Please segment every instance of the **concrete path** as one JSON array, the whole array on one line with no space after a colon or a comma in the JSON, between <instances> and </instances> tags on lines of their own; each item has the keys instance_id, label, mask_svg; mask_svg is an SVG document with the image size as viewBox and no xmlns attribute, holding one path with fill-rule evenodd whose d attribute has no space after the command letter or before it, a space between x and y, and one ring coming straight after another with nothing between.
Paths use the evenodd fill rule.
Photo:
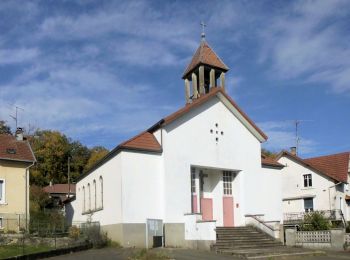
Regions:
<instances>
[{"instance_id":1,"label":"concrete path","mask_svg":"<svg viewBox=\"0 0 350 260\"><path fill-rule=\"evenodd\" d=\"M55 260L76 260L103 260L113 260L126 260L139 252L139 249L128 249L124 248L120 249L114 248L106 248L102 249L93 249L85 251L50 258L48 259ZM162 252L169 256L171 259L182 260L209 260L213 259L222 260L227 260L242 259L233 256L218 254L213 253L215 252L202 251L186 249L171 249L167 248L165 249L156 249L157 252ZM339 252L327 251L326 255L320 256L292 256L285 256L277 259L294 260L301 260L305 259L316 260L339 260L350 259L350 252Z\"/></svg>"}]
</instances>

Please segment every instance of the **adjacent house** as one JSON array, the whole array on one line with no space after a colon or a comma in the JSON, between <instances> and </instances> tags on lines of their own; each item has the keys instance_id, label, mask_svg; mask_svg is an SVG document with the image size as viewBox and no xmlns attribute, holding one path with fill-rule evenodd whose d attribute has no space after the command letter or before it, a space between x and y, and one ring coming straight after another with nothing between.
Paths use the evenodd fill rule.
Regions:
<instances>
[{"instance_id":1,"label":"adjacent house","mask_svg":"<svg viewBox=\"0 0 350 260\"><path fill-rule=\"evenodd\" d=\"M64 201L71 197L75 196L75 184L54 184L50 183L49 185L44 187L43 190L48 193L51 199L52 199L51 203L52 204L47 206L51 207L55 207L53 208L59 207L63 207L64 205Z\"/></svg>"},{"instance_id":2,"label":"adjacent house","mask_svg":"<svg viewBox=\"0 0 350 260\"><path fill-rule=\"evenodd\" d=\"M302 219L305 212L314 211L322 211L324 215L332 220L346 221L350 220L350 206L349 202L350 198L349 186L350 160L350 152L341 153L311 158L303 159L299 157L294 153L286 151L282 151L277 158L277 161L285 167L281 170L283 178L282 181L282 193L284 220L285 224L291 224L296 223Z\"/></svg>"},{"instance_id":3,"label":"adjacent house","mask_svg":"<svg viewBox=\"0 0 350 260\"><path fill-rule=\"evenodd\" d=\"M73 221L99 221L103 230L107 231L109 237L125 246L146 247L161 235L166 246L191 246L195 243L212 244L216 239L215 228L220 227L245 226L250 221L262 221L279 225L282 219L282 196L280 186L282 181L281 172L284 166L261 156L261 143L266 141L267 137L230 97L225 91L225 74L229 69L203 38L200 45L183 75L185 86L185 106L172 114L161 119L155 124L136 136L120 144L77 181L76 188L76 199L70 203L74 212Z\"/></svg>"},{"instance_id":4,"label":"adjacent house","mask_svg":"<svg viewBox=\"0 0 350 260\"><path fill-rule=\"evenodd\" d=\"M36 160L29 143L23 139L22 129L17 129L16 136L8 135L0 135L0 229L15 231L19 231L21 227L26 229L29 218L29 168L34 165Z\"/></svg>"}]
</instances>

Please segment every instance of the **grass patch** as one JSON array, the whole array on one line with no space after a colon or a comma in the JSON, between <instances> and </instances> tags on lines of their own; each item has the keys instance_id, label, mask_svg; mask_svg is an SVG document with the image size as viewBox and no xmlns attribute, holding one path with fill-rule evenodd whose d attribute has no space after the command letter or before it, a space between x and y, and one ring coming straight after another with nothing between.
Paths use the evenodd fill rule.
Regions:
<instances>
[{"instance_id":1,"label":"grass patch","mask_svg":"<svg viewBox=\"0 0 350 260\"><path fill-rule=\"evenodd\" d=\"M0 246L0 259L16 256L21 255L23 255L23 250L22 246L18 245L8 245L6 246ZM40 245L36 246L32 246L26 245L24 248L24 254L28 254L41 252L48 251L54 249L54 248L48 246Z\"/></svg>"},{"instance_id":2,"label":"grass patch","mask_svg":"<svg viewBox=\"0 0 350 260\"><path fill-rule=\"evenodd\" d=\"M162 260L171 259L169 256L162 252L158 252L150 250L143 249L137 253L132 257L127 258L130 260Z\"/></svg>"}]
</instances>

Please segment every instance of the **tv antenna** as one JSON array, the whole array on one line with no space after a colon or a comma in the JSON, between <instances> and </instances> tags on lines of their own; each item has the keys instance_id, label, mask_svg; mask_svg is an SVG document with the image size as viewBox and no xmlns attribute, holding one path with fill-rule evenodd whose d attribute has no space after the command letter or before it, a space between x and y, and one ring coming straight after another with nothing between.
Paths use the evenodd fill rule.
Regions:
<instances>
[{"instance_id":1,"label":"tv antenna","mask_svg":"<svg viewBox=\"0 0 350 260\"><path fill-rule=\"evenodd\" d=\"M24 109L18 106L15 106L16 110L14 117L13 115L9 115L11 118L15 120L15 127L16 125L15 131L17 130L18 126L18 111L20 110L24 111Z\"/></svg>"},{"instance_id":2,"label":"tv antenna","mask_svg":"<svg viewBox=\"0 0 350 260\"><path fill-rule=\"evenodd\" d=\"M299 147L301 139L299 136L299 127L300 123L305 122L311 122L314 120L296 120L298 119L294 120L295 130L295 141L296 155L298 155Z\"/></svg>"}]
</instances>

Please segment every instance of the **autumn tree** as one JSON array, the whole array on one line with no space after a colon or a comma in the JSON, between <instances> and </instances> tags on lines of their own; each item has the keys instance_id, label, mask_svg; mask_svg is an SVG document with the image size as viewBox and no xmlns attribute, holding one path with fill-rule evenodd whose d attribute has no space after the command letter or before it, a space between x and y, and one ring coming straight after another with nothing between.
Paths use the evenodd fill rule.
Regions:
<instances>
[{"instance_id":1,"label":"autumn tree","mask_svg":"<svg viewBox=\"0 0 350 260\"><path fill-rule=\"evenodd\" d=\"M90 157L86 165L84 170L85 172L92 168L95 164L108 154L109 151L105 148L100 146L92 147L90 151L91 153Z\"/></svg>"},{"instance_id":2,"label":"autumn tree","mask_svg":"<svg viewBox=\"0 0 350 260\"><path fill-rule=\"evenodd\" d=\"M11 129L4 120L0 120L0 134L12 134L11 131Z\"/></svg>"}]
</instances>

